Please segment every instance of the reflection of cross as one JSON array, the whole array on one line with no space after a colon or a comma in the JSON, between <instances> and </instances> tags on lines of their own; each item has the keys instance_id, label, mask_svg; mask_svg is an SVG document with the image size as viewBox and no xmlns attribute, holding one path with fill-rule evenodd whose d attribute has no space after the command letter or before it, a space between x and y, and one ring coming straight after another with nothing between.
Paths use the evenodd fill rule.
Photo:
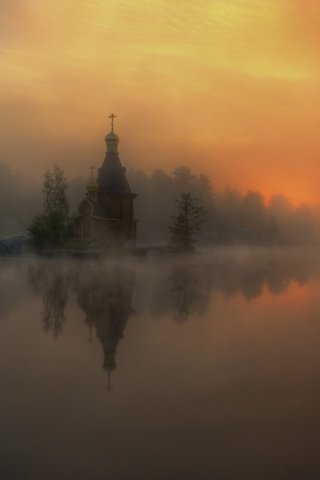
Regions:
<instances>
[{"instance_id":1,"label":"reflection of cross","mask_svg":"<svg viewBox=\"0 0 320 480\"><path fill-rule=\"evenodd\" d=\"M113 112L108 118L112 119L111 120L111 132L113 132L114 126L114 119L117 118L115 114L114 116Z\"/></svg>"},{"instance_id":2,"label":"reflection of cross","mask_svg":"<svg viewBox=\"0 0 320 480\"><path fill-rule=\"evenodd\" d=\"M93 166L91 166L90 169L92 173L91 172L92 180L93 182L94 180L94 173L95 167Z\"/></svg>"}]
</instances>

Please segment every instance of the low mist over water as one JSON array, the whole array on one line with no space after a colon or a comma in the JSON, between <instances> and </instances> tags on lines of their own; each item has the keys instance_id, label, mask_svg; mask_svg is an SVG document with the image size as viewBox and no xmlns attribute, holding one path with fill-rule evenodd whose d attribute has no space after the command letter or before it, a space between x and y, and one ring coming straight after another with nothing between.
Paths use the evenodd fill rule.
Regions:
<instances>
[{"instance_id":1,"label":"low mist over water","mask_svg":"<svg viewBox=\"0 0 320 480\"><path fill-rule=\"evenodd\" d=\"M0 407L2 414L0 439L1 447L0 475L6 479L151 479L198 479L317 478L320 472L318 438L320 429L318 380L320 372L319 334L320 294L320 256L314 251L262 248L258 249L219 249L189 257L157 258L135 261L129 259L73 260L2 258L0 274L0 369L1 387Z\"/></svg>"}]
</instances>

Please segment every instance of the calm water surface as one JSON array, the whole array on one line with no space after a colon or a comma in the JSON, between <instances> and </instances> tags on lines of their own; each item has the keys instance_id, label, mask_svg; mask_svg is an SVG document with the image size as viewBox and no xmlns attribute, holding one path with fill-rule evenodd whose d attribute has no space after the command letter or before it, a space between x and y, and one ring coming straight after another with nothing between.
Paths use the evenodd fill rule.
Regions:
<instances>
[{"instance_id":1,"label":"calm water surface","mask_svg":"<svg viewBox=\"0 0 320 480\"><path fill-rule=\"evenodd\" d=\"M0 458L0 480L77 479L153 479L320 479L320 258L315 252L250 250L222 250L189 258L130 260L66 261L15 258L0 260Z\"/></svg>"}]
</instances>

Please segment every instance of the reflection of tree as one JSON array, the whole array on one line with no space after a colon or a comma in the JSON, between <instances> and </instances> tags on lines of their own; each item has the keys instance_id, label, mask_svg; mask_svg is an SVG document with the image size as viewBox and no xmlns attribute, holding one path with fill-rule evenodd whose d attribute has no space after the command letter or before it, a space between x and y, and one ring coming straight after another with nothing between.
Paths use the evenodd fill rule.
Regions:
<instances>
[{"instance_id":1,"label":"reflection of tree","mask_svg":"<svg viewBox=\"0 0 320 480\"><path fill-rule=\"evenodd\" d=\"M180 321L186 321L190 315L197 313L199 314L206 310L208 300L209 292L202 281L203 277L199 278L199 273L196 268L187 268L182 265L178 265L171 273L168 279L168 286L170 290L171 302L171 306L176 318Z\"/></svg>"},{"instance_id":2,"label":"reflection of tree","mask_svg":"<svg viewBox=\"0 0 320 480\"><path fill-rule=\"evenodd\" d=\"M152 312L155 316L161 316L164 314L171 314L177 321L182 322L187 320L191 315L204 313L207 307L211 288L207 280L206 273L200 269L193 263L187 262L178 263L174 262L167 265L155 286L155 289L153 293L150 308Z\"/></svg>"},{"instance_id":3,"label":"reflection of tree","mask_svg":"<svg viewBox=\"0 0 320 480\"><path fill-rule=\"evenodd\" d=\"M274 261L272 260L269 265L266 275L266 280L269 291L274 294L280 294L286 290L294 277L291 273L286 270L288 269L286 265L284 265L279 269Z\"/></svg>"},{"instance_id":4,"label":"reflection of tree","mask_svg":"<svg viewBox=\"0 0 320 480\"><path fill-rule=\"evenodd\" d=\"M92 264L83 275L78 271L75 287L78 301L80 306L86 314L86 322L92 331L93 326L96 330L96 334L102 345L104 353L104 357L103 368L108 372L108 388L110 391L110 379L111 373L116 367L116 362L115 358L119 342L123 337L123 333L128 319L133 312L132 307L132 295L135 278L134 270L121 265L104 265L100 267L96 264Z\"/></svg>"},{"instance_id":5,"label":"reflection of tree","mask_svg":"<svg viewBox=\"0 0 320 480\"><path fill-rule=\"evenodd\" d=\"M141 266L135 293L135 305L139 312L149 310L153 317L168 316L181 323L196 315L203 315L208 308L210 300L216 296L222 295L228 298L241 294L247 302L258 298L266 288L273 294L279 294L285 291L293 280L303 285L311 275L318 271L311 255L287 253L281 250L259 250L248 253L242 250L225 249L227 250L212 252L211 256L206 255L174 256L163 261L148 261ZM85 314L85 321L90 329L90 340L94 332L102 345L104 357L103 366L109 376L116 367L116 359L117 349L128 320L132 313L132 299L135 282L135 270L120 261L103 261L102 263L85 260L78 262L40 261L29 269L29 278L34 289L42 297L43 305L42 318L45 330L51 332L55 338L61 333L64 320L69 287L75 292L78 304ZM0 289L0 298L2 294L3 285Z\"/></svg>"},{"instance_id":6,"label":"reflection of tree","mask_svg":"<svg viewBox=\"0 0 320 480\"><path fill-rule=\"evenodd\" d=\"M186 257L180 262L174 260L162 266L155 276L155 282L150 297L149 309L154 316L159 317L166 315L172 315L177 321L184 321L194 314L203 314L208 307L210 298L214 293L223 294L228 299L240 293L248 302L258 298L266 287L272 294L279 294L285 291L293 281L303 284L309 279L311 266L307 256L291 255L281 251L257 251L251 254L244 254L231 249L223 251L221 255L214 256L208 260L208 256Z\"/></svg>"},{"instance_id":7,"label":"reflection of tree","mask_svg":"<svg viewBox=\"0 0 320 480\"><path fill-rule=\"evenodd\" d=\"M62 325L65 319L65 310L68 300L68 290L69 284L67 275L65 270L59 262L50 263L45 264L40 261L36 266L29 269L29 279L36 292L41 295L43 302L43 311L42 318L45 331L52 333L53 337L57 337L62 332Z\"/></svg>"},{"instance_id":8,"label":"reflection of tree","mask_svg":"<svg viewBox=\"0 0 320 480\"><path fill-rule=\"evenodd\" d=\"M251 300L260 296L263 290L263 288L266 278L264 270L262 269L260 265L252 265L248 264L242 273L241 277L241 290L246 300Z\"/></svg>"},{"instance_id":9,"label":"reflection of tree","mask_svg":"<svg viewBox=\"0 0 320 480\"><path fill-rule=\"evenodd\" d=\"M281 250L259 250L246 255L238 254L235 252L228 256L218 260L216 258L212 263L212 269L215 278L213 284L214 290L219 291L228 296L233 296L240 292L243 294L244 298L248 301L258 298L266 287L272 294L279 294L283 292L288 288L292 281L296 281L300 284L305 283L309 278L311 269L310 258L306 256L293 255L288 252Z\"/></svg>"},{"instance_id":10,"label":"reflection of tree","mask_svg":"<svg viewBox=\"0 0 320 480\"><path fill-rule=\"evenodd\" d=\"M215 290L223 292L226 296L233 296L240 292L248 302L258 298L266 287L273 293L280 293L286 289L294 278L292 270L288 269L287 262L285 256L279 256L274 251L271 255L256 252L256 254L249 255L245 257L233 254L227 259L225 258L214 267L216 280L215 278L214 285ZM291 263L291 268L297 268Z\"/></svg>"}]
</instances>

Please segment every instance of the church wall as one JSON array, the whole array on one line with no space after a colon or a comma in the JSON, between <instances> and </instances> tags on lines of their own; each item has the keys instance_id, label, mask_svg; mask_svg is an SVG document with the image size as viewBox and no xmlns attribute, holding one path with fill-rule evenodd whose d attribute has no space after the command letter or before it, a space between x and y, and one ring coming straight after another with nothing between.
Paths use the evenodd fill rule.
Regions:
<instances>
[{"instance_id":1,"label":"church wall","mask_svg":"<svg viewBox=\"0 0 320 480\"><path fill-rule=\"evenodd\" d=\"M99 201L105 205L106 205L106 213L112 218L118 219L125 218L133 218L133 197L128 195L121 194L121 193L117 194L111 193L105 193L99 195Z\"/></svg>"},{"instance_id":2,"label":"church wall","mask_svg":"<svg viewBox=\"0 0 320 480\"><path fill-rule=\"evenodd\" d=\"M123 216L126 218L131 218L133 215L133 201L132 197L124 197L123 200Z\"/></svg>"}]
</instances>

